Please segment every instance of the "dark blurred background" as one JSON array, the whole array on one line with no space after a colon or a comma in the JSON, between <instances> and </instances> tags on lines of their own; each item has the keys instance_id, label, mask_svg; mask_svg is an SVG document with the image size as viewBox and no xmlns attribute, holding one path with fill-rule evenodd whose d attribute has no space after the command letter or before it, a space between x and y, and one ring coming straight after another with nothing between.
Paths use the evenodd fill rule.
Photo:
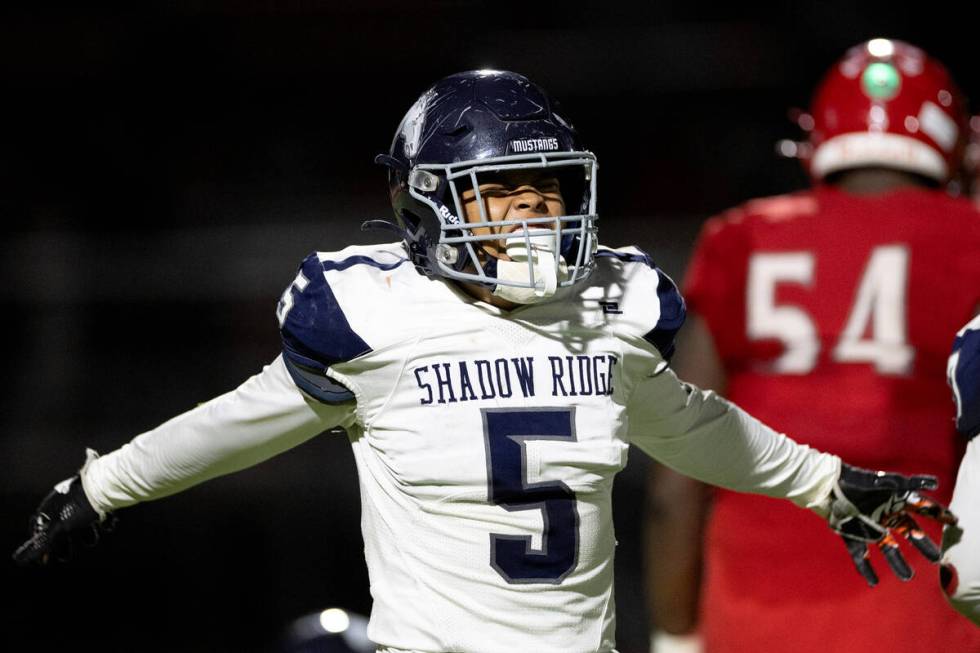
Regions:
<instances>
[{"instance_id":1,"label":"dark blurred background","mask_svg":"<svg viewBox=\"0 0 980 653\"><path fill-rule=\"evenodd\" d=\"M877 35L910 40L946 62L969 95L980 98L975 19L951 8L863 2L794 3L755 9L735 2L724 8L693 2L619 3L364 0L348 3L148 1L121 9L38 3L0 10L0 81L2 88L0 294L6 366L0 398L0 550L11 552L26 533L27 517L52 484L79 468L86 445L106 453L162 421L237 385L279 352L274 305L306 253L379 240L358 230L360 221L389 215L384 174L371 160L387 147L404 111L432 81L458 70L491 67L521 71L551 89L599 157L601 233L606 245L639 244L674 278L682 277L691 242L705 217L749 198L797 189L806 182L797 162L775 156L775 141L798 136L786 113L805 104L818 77L848 46ZM30 571L0 563L4 599L0 646L3 651L272 651L290 620L332 605L367 614L371 606L359 528L358 494L352 456L344 435L327 435L251 470L122 513L117 532L70 567ZM619 644L623 653L643 652L647 645L647 622L641 586L640 538L645 462L637 452L617 483Z\"/></svg>"}]
</instances>

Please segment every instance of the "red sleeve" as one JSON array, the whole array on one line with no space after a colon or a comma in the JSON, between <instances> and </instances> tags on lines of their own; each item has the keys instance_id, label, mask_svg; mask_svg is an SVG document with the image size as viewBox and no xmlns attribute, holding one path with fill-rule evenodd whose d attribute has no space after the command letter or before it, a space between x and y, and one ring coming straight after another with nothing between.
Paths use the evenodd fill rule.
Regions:
<instances>
[{"instance_id":1,"label":"red sleeve","mask_svg":"<svg viewBox=\"0 0 980 653\"><path fill-rule=\"evenodd\" d=\"M974 304L971 308L974 314L980 313L980 212L975 214L975 219L972 223L971 235L973 244L968 250L963 250L963 256L967 259L962 269L969 270L967 279L963 280L968 287L974 292Z\"/></svg>"},{"instance_id":2,"label":"red sleeve","mask_svg":"<svg viewBox=\"0 0 980 653\"><path fill-rule=\"evenodd\" d=\"M705 223L698 238L685 276L683 293L689 310L704 319L713 336L720 355L725 360L744 350L745 318L745 286L749 248L749 239L741 211L733 210L720 216L712 218Z\"/></svg>"}]
</instances>

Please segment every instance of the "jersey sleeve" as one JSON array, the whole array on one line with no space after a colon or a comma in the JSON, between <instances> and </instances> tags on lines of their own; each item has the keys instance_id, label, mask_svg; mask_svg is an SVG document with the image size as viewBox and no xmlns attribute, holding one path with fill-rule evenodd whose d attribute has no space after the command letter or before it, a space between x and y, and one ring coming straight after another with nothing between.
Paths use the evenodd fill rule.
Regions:
<instances>
[{"instance_id":1,"label":"jersey sleeve","mask_svg":"<svg viewBox=\"0 0 980 653\"><path fill-rule=\"evenodd\" d=\"M686 304L673 279L657 266L650 256L638 248L632 246L616 249L601 249L597 254L597 258L611 260L621 269L620 274L628 289L624 297L625 305L621 306L618 302L603 302L603 311L613 313L628 313L632 317L628 322L631 334L639 336L655 347L664 359L669 361L675 350L675 339L686 318Z\"/></svg>"},{"instance_id":2,"label":"jersey sleeve","mask_svg":"<svg viewBox=\"0 0 980 653\"><path fill-rule=\"evenodd\" d=\"M799 444L782 434L776 432L741 409L714 393L680 381L670 369L663 368L640 381L631 392L628 407L630 441L648 455L681 473L707 483L732 490L788 499L800 506L820 511L826 506L832 488L840 473L840 458Z\"/></svg>"},{"instance_id":3,"label":"jersey sleeve","mask_svg":"<svg viewBox=\"0 0 980 653\"><path fill-rule=\"evenodd\" d=\"M339 382L329 377L327 371L331 365L349 360L370 351L370 347L352 328L325 275L324 262L315 252L303 261L295 278L283 294L277 307L283 351L283 361L290 376L298 387L312 397L326 404L339 404L353 399L353 394Z\"/></svg>"},{"instance_id":4,"label":"jersey sleeve","mask_svg":"<svg viewBox=\"0 0 980 653\"><path fill-rule=\"evenodd\" d=\"M686 320L687 310L685 301L673 280L656 265L651 264L656 274L656 293L659 306L659 315L656 323L652 329L644 335L644 339L654 345L661 353L665 360L669 361L674 353L676 335Z\"/></svg>"},{"instance_id":5,"label":"jersey sleeve","mask_svg":"<svg viewBox=\"0 0 980 653\"><path fill-rule=\"evenodd\" d=\"M947 368L948 381L953 392L956 405L956 427L961 434L971 439L980 434L980 316L977 316L957 334Z\"/></svg>"},{"instance_id":6,"label":"jersey sleeve","mask_svg":"<svg viewBox=\"0 0 980 653\"><path fill-rule=\"evenodd\" d=\"M89 460L80 474L86 494L101 515L138 502L165 497L212 478L249 467L296 446L330 428L351 425L355 416L353 403L330 406L311 400L298 390L290 378L282 357L278 358L235 390L218 397L166 422L107 455Z\"/></svg>"}]
</instances>

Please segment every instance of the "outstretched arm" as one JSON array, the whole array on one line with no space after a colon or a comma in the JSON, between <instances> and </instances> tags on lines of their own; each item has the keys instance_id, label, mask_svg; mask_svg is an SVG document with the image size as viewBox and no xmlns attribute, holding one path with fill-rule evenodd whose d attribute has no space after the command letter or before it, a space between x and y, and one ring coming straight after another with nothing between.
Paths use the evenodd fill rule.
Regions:
<instances>
[{"instance_id":1,"label":"outstretched arm","mask_svg":"<svg viewBox=\"0 0 980 653\"><path fill-rule=\"evenodd\" d=\"M935 489L935 478L922 476L907 477L899 474L863 470L842 463L838 457L806 447L773 430L716 394L679 381L672 371L663 365L638 384L630 401L630 431L632 442L654 458L684 475L728 489L787 499L822 516L843 537L855 565L871 586L878 582L866 556L868 543L874 543L881 549L894 572L905 581L912 575L899 550L891 531L902 534L933 562L938 561L938 549L920 532L911 515L922 514L948 524L956 521L946 509L917 493L920 489Z\"/></svg>"},{"instance_id":2,"label":"outstretched arm","mask_svg":"<svg viewBox=\"0 0 980 653\"><path fill-rule=\"evenodd\" d=\"M679 380L673 371L665 367L638 383L630 400L630 441L659 462L689 477L732 490L788 499L800 506L826 512L829 508L831 491L840 471L841 459L800 444L766 426L738 407L715 394Z\"/></svg>"},{"instance_id":3,"label":"outstretched arm","mask_svg":"<svg viewBox=\"0 0 980 653\"><path fill-rule=\"evenodd\" d=\"M86 493L97 510L103 513L139 502L164 497L210 479L249 467L296 446L329 428L347 423L353 416L353 404L328 405L312 400L299 391L287 372L280 356L241 386L168 421L109 454L88 463L80 476Z\"/></svg>"},{"instance_id":4,"label":"outstretched arm","mask_svg":"<svg viewBox=\"0 0 980 653\"><path fill-rule=\"evenodd\" d=\"M139 502L165 497L212 478L249 467L300 444L329 428L350 423L353 418L353 403L327 405L309 398L297 388L284 366L282 356L237 388L172 419L102 457L89 456L78 476L61 483L45 500L34 517L33 535L14 555L20 563L47 562L50 557L63 557L74 535L84 535L113 511Z\"/></svg>"}]
</instances>

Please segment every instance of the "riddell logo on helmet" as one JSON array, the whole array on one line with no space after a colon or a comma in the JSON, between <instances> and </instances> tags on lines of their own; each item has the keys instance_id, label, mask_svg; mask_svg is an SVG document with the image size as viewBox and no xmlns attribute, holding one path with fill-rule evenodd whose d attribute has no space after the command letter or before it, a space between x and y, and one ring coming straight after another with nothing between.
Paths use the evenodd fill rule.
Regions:
<instances>
[{"instance_id":1,"label":"riddell logo on helmet","mask_svg":"<svg viewBox=\"0 0 980 653\"><path fill-rule=\"evenodd\" d=\"M446 206L440 206L439 209L440 214L451 224L456 225L460 223L459 218L454 215Z\"/></svg>"},{"instance_id":2,"label":"riddell logo on helmet","mask_svg":"<svg viewBox=\"0 0 980 653\"><path fill-rule=\"evenodd\" d=\"M559 146L558 139L554 137L548 138L540 138L518 139L510 141L510 148L512 152L519 153L546 151L555 151L559 150Z\"/></svg>"}]
</instances>

